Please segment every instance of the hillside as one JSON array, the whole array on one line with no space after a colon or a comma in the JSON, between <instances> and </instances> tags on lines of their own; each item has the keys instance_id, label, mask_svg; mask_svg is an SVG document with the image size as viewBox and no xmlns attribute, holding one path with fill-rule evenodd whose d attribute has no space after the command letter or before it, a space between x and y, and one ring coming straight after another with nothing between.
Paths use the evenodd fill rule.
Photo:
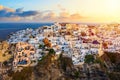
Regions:
<instances>
[{"instance_id":1,"label":"hillside","mask_svg":"<svg viewBox=\"0 0 120 80\"><path fill-rule=\"evenodd\" d=\"M72 80L71 73L72 72L74 73L74 71L72 71L73 64L72 65L72 60L68 57L60 57L59 59L55 60L53 60L54 55L53 57L53 55L49 55L45 56L41 61L40 60L37 66L33 67L28 67L24 68L21 72L11 72L10 71L9 76L12 77L12 80L24 80L22 79L27 80ZM74 76L74 74L72 75Z\"/></svg>"},{"instance_id":2,"label":"hillside","mask_svg":"<svg viewBox=\"0 0 120 80\"><path fill-rule=\"evenodd\" d=\"M104 62L105 63L106 71L108 75L111 80L119 80L120 78L120 54L118 53L105 52L105 53L101 58Z\"/></svg>"}]
</instances>

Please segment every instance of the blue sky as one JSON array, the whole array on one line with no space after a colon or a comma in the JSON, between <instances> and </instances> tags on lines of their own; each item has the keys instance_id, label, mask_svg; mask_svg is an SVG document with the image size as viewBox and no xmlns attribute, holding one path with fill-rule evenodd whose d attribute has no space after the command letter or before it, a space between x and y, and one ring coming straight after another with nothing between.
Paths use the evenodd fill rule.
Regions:
<instances>
[{"instance_id":1,"label":"blue sky","mask_svg":"<svg viewBox=\"0 0 120 80\"><path fill-rule=\"evenodd\" d=\"M24 7L25 10L35 9L33 10L45 8L45 5L49 5L53 4L53 3L45 1L46 0L0 0L0 3L5 6L9 6L8 7L16 9L17 8Z\"/></svg>"},{"instance_id":2,"label":"blue sky","mask_svg":"<svg viewBox=\"0 0 120 80\"><path fill-rule=\"evenodd\" d=\"M57 5L63 3L64 4L63 2L66 2L64 0L58 0L60 1L56 0L0 0L0 4L1 4L8 7L16 9L16 8L20 8L23 7L25 11L26 10L44 10L55 9L56 6L57 8ZM66 5L66 3L65 4Z\"/></svg>"},{"instance_id":3,"label":"blue sky","mask_svg":"<svg viewBox=\"0 0 120 80\"><path fill-rule=\"evenodd\" d=\"M7 21L20 22L24 21L31 22L52 22L56 21L61 22L61 21L66 22L119 22L120 16L120 0L0 0L0 21L2 22ZM21 12L17 12L15 11L19 9L21 9Z\"/></svg>"}]
</instances>

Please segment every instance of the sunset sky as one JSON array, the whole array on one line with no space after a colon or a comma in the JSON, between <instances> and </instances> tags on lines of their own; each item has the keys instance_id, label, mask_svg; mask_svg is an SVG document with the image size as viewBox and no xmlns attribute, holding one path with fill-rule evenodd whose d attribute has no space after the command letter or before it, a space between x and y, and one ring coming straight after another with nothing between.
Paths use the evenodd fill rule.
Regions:
<instances>
[{"instance_id":1,"label":"sunset sky","mask_svg":"<svg viewBox=\"0 0 120 80\"><path fill-rule=\"evenodd\" d=\"M98 23L115 22L120 22L120 0L0 0L0 22L53 22L57 21L58 22L81 22Z\"/></svg>"}]
</instances>

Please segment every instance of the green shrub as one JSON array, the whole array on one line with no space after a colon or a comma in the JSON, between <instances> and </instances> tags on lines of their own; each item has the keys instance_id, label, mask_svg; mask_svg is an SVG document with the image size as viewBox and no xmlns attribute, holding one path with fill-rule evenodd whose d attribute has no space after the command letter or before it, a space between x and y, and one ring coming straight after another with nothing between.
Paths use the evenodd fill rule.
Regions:
<instances>
[{"instance_id":1,"label":"green shrub","mask_svg":"<svg viewBox=\"0 0 120 80\"><path fill-rule=\"evenodd\" d=\"M86 64L87 63L93 63L94 61L95 60L93 55L86 55L84 60Z\"/></svg>"}]
</instances>

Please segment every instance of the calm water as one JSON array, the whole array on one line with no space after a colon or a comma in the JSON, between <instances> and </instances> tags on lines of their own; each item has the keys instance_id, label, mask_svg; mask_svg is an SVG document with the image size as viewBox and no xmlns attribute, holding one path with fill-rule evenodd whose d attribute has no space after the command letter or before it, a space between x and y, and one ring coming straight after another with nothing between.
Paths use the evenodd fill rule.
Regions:
<instances>
[{"instance_id":1,"label":"calm water","mask_svg":"<svg viewBox=\"0 0 120 80\"><path fill-rule=\"evenodd\" d=\"M33 28L33 29L47 25L49 26L53 24L51 23L0 23L0 40L4 40L8 38L8 35L12 33L13 32L14 32L28 28Z\"/></svg>"}]
</instances>

